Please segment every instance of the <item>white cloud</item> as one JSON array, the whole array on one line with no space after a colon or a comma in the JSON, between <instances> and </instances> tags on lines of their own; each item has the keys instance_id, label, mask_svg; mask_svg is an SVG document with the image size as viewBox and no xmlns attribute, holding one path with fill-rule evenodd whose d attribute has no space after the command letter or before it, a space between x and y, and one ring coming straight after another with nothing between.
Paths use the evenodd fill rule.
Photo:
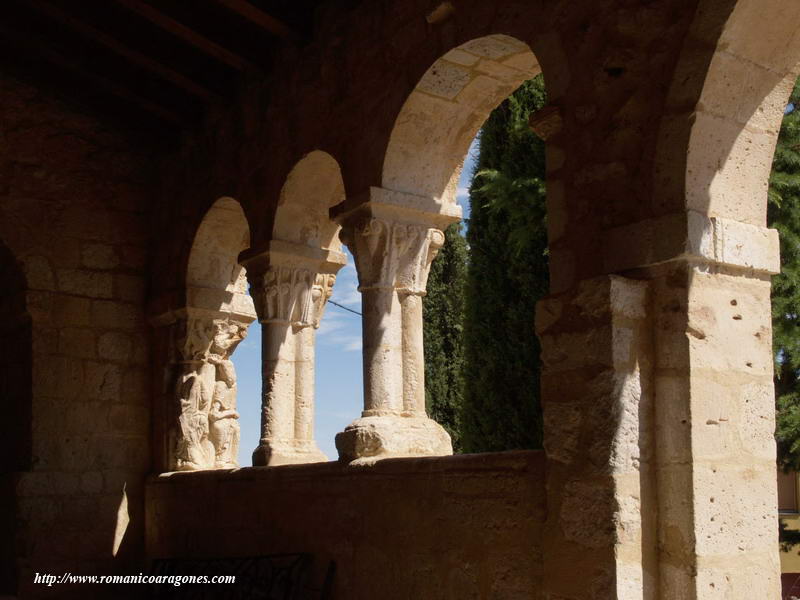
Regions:
<instances>
[{"instance_id":1,"label":"white cloud","mask_svg":"<svg viewBox=\"0 0 800 600\"><path fill-rule=\"evenodd\" d=\"M328 336L334 332L339 331L347 327L347 323L342 320L341 314L330 309L335 307L331 307L326 310L319 327L317 331L317 337L323 337Z\"/></svg>"},{"instance_id":2,"label":"white cloud","mask_svg":"<svg viewBox=\"0 0 800 600\"><path fill-rule=\"evenodd\" d=\"M347 326L346 324L329 331L319 338L320 344L330 348L334 348L340 351L350 352L351 351L360 351L362 346L362 339L360 333L360 322L358 327Z\"/></svg>"}]
</instances>

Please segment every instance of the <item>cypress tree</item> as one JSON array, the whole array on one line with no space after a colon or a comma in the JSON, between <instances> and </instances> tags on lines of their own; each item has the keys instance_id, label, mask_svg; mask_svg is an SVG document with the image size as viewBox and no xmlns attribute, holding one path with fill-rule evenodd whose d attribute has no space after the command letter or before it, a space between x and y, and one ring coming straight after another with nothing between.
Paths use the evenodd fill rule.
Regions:
<instances>
[{"instance_id":1,"label":"cypress tree","mask_svg":"<svg viewBox=\"0 0 800 600\"><path fill-rule=\"evenodd\" d=\"M478 452L542 447L542 427L539 397L539 344L534 332L535 303L548 291L547 244L545 217L545 164L544 143L530 131L528 124L529 114L545 105L544 79L540 76L524 84L492 113L481 131L477 169L470 188L471 212L467 237L470 252L465 309L465 382L462 412L462 443L465 451Z\"/></svg>"},{"instance_id":2,"label":"cypress tree","mask_svg":"<svg viewBox=\"0 0 800 600\"><path fill-rule=\"evenodd\" d=\"M798 375L800 371L800 112L795 107L800 108L800 81L793 90L780 131L770 179L768 214L769 226L778 230L780 235L781 263L781 274L773 278L772 316L775 365L775 383L777 410L776 438L778 445L779 462L784 468L800 471L800 391L798 387Z\"/></svg>"},{"instance_id":3,"label":"cypress tree","mask_svg":"<svg viewBox=\"0 0 800 600\"><path fill-rule=\"evenodd\" d=\"M461 233L461 224L453 224L445 232L445 244L432 264L427 285L427 294L423 301L426 395L426 407L429 415L447 430L453 441L454 451L458 452L461 448L461 436L460 411L463 400L463 327L464 293L467 263L467 250L466 241Z\"/></svg>"}]
</instances>

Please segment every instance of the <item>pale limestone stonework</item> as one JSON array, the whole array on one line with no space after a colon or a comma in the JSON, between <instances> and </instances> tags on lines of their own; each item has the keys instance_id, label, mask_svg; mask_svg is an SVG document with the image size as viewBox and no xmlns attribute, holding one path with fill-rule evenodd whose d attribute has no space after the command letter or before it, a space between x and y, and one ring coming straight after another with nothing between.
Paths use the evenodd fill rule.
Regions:
<instances>
[{"instance_id":1,"label":"pale limestone stonework","mask_svg":"<svg viewBox=\"0 0 800 600\"><path fill-rule=\"evenodd\" d=\"M424 356L422 333L422 297L425 293L430 265L444 242L443 228L461 216L459 207L440 205L433 200L372 187L367 203L342 204L333 211L342 227L340 236L355 258L363 309L364 410L362 415L336 436L336 443L341 461L369 462L380 458L406 456L431 456L452 454L451 440L443 428L427 416L425 407Z\"/></svg>"},{"instance_id":2,"label":"pale limestone stonework","mask_svg":"<svg viewBox=\"0 0 800 600\"><path fill-rule=\"evenodd\" d=\"M168 443L167 465L170 470L200 470L238 467L240 429L236 407L237 386L235 369L231 357L239 343L246 337L248 328L256 316L252 299L248 296L245 272L236 261L238 252L250 241L248 227L241 208L235 200L223 197L212 205L198 229L190 258L184 306L176 307L174 298L167 298L151 307L151 324L170 331L174 346L176 370L171 412L176 421L167 429Z\"/></svg>"},{"instance_id":3,"label":"pale limestone stonework","mask_svg":"<svg viewBox=\"0 0 800 600\"><path fill-rule=\"evenodd\" d=\"M256 307L262 327L262 361L263 369L262 428L260 445L253 453L253 465L260 466L327 461L327 457L320 451L314 439L315 333L320 324L326 304L332 293L337 271L345 264L345 255L334 250L313 249L309 246L276 240L263 252L250 250L241 256L242 263L246 266Z\"/></svg>"},{"instance_id":4,"label":"pale limestone stonework","mask_svg":"<svg viewBox=\"0 0 800 600\"><path fill-rule=\"evenodd\" d=\"M234 468L238 466L238 452L240 431L236 409L236 375L230 356L246 334L248 322L225 319L210 319L207 315L197 316L190 309L186 324L186 336L182 351L182 362L183 372L178 381L177 399L180 404L179 433L175 443L175 467L179 470L197 470L211 468Z\"/></svg>"},{"instance_id":5,"label":"pale limestone stonework","mask_svg":"<svg viewBox=\"0 0 800 600\"><path fill-rule=\"evenodd\" d=\"M115 135L110 121L74 112L37 88L1 77L0 238L25 276L4 323L30 323L29 335L9 341L14 400L2 437L18 441L0 478L0 580L13 562L23 599L53 592L33 584L33 572L127 572L152 557L235 556L307 550L323 564L336 560L335 595L340 598L710 600L776 599L779 594L769 276L778 269L777 235L766 228L767 185L772 152L800 57L800 4L791 0L718 0L590 3L462 0L443 3L322 2L310 43L276 48L266 75L253 72L234 100L213 109L175 152ZM377 461L382 457L449 453L447 439L421 408L422 342L418 323L425 276L444 227L458 217L454 199L459 166L478 127L513 89L542 69L550 103L531 123L546 140L550 295L538 305L536 326L542 341L545 452ZM340 436L343 463L229 470L237 438L235 382L229 356L256 312L238 256L244 250L268 344L264 358L264 463L319 460L311 433L313 333L337 265L339 223L355 255L364 294L366 414Z\"/></svg>"}]
</instances>

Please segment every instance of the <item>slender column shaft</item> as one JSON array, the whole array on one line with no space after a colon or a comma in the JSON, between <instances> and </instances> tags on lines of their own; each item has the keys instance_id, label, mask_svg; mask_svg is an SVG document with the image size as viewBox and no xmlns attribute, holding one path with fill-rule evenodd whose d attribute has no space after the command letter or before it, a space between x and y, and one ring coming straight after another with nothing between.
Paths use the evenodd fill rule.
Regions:
<instances>
[{"instance_id":1,"label":"slender column shaft","mask_svg":"<svg viewBox=\"0 0 800 600\"><path fill-rule=\"evenodd\" d=\"M401 293L402 319L403 370L403 412L411 416L425 416L426 412L425 387L425 369L423 331L423 310L422 295L413 293L407 294Z\"/></svg>"},{"instance_id":2,"label":"slender column shaft","mask_svg":"<svg viewBox=\"0 0 800 600\"><path fill-rule=\"evenodd\" d=\"M315 329L309 326L301 328L294 333L296 343L294 436L298 440L314 440L314 405L315 383Z\"/></svg>"},{"instance_id":3,"label":"slender column shaft","mask_svg":"<svg viewBox=\"0 0 800 600\"><path fill-rule=\"evenodd\" d=\"M402 325L401 308L397 293L392 288L368 288L362 290L364 385L364 409L362 416L366 417L401 413L402 408Z\"/></svg>"},{"instance_id":4,"label":"slender column shaft","mask_svg":"<svg viewBox=\"0 0 800 600\"><path fill-rule=\"evenodd\" d=\"M291 439L294 435L295 362L295 337L292 332L292 328L287 322L265 323L262 330L262 384L263 388L262 417L262 442L274 439Z\"/></svg>"}]
</instances>

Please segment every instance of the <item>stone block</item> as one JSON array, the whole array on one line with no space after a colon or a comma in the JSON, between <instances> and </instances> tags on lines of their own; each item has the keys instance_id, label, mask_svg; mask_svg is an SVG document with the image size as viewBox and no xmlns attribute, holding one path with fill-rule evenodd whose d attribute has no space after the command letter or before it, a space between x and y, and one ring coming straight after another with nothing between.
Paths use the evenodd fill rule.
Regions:
<instances>
[{"instance_id":1,"label":"stone block","mask_svg":"<svg viewBox=\"0 0 800 600\"><path fill-rule=\"evenodd\" d=\"M93 325L102 328L125 330L133 330L145 327L145 321L141 308L131 304L114 301L94 301L91 305L91 321Z\"/></svg>"},{"instance_id":2,"label":"stone block","mask_svg":"<svg viewBox=\"0 0 800 600\"><path fill-rule=\"evenodd\" d=\"M87 243L82 246L81 256L82 264L89 269L106 270L116 268L120 263L117 251L114 246L106 244L91 243Z\"/></svg>"},{"instance_id":3,"label":"stone block","mask_svg":"<svg viewBox=\"0 0 800 600\"><path fill-rule=\"evenodd\" d=\"M131 357L132 347L131 337L125 333L113 331L104 333L99 337L98 344L98 354L101 359L121 361L127 361Z\"/></svg>"},{"instance_id":4,"label":"stone block","mask_svg":"<svg viewBox=\"0 0 800 600\"><path fill-rule=\"evenodd\" d=\"M114 297L127 302L132 302L138 304L144 302L145 290L145 284L144 277L137 275L122 275L118 274L114 276Z\"/></svg>"},{"instance_id":5,"label":"stone block","mask_svg":"<svg viewBox=\"0 0 800 600\"><path fill-rule=\"evenodd\" d=\"M472 76L469 70L461 66L444 61L440 61L429 69L417 85L417 89L426 93L449 100L453 100L470 81Z\"/></svg>"},{"instance_id":6,"label":"stone block","mask_svg":"<svg viewBox=\"0 0 800 600\"><path fill-rule=\"evenodd\" d=\"M77 397L82 391L85 380L84 365L82 361L77 359L59 356L50 358L46 360L35 360L33 364L33 395L52 398L72 399Z\"/></svg>"},{"instance_id":7,"label":"stone block","mask_svg":"<svg viewBox=\"0 0 800 600\"><path fill-rule=\"evenodd\" d=\"M58 295L53 303L52 310L52 325L59 327L63 326L70 327L80 327L89 326L90 322L90 300L86 298L64 295Z\"/></svg>"},{"instance_id":8,"label":"stone block","mask_svg":"<svg viewBox=\"0 0 800 600\"><path fill-rule=\"evenodd\" d=\"M122 377L122 370L120 366L111 363L88 361L85 366L86 370L85 391L86 398L108 401L118 401L121 393Z\"/></svg>"},{"instance_id":9,"label":"stone block","mask_svg":"<svg viewBox=\"0 0 800 600\"><path fill-rule=\"evenodd\" d=\"M777 495L773 463L756 462L748 464L744 461L734 464L714 461L710 462L694 460L694 490L696 551L699 557L733 560L744 553L757 553L777 548Z\"/></svg>"},{"instance_id":10,"label":"stone block","mask_svg":"<svg viewBox=\"0 0 800 600\"><path fill-rule=\"evenodd\" d=\"M113 294L113 280L110 274L101 272L73 269L62 269L56 272L60 291L70 294L95 298L111 298Z\"/></svg>"},{"instance_id":11,"label":"stone block","mask_svg":"<svg viewBox=\"0 0 800 600\"><path fill-rule=\"evenodd\" d=\"M58 350L62 355L80 358L93 358L96 356L95 347L95 334L93 330L86 328L64 328L59 331L59 337Z\"/></svg>"},{"instance_id":12,"label":"stone block","mask_svg":"<svg viewBox=\"0 0 800 600\"><path fill-rule=\"evenodd\" d=\"M456 48L446 53L442 58L446 61L468 67L474 65L481 58L478 56L460 49Z\"/></svg>"},{"instance_id":13,"label":"stone block","mask_svg":"<svg viewBox=\"0 0 800 600\"><path fill-rule=\"evenodd\" d=\"M29 289L56 291L55 278L49 261L46 257L38 255L24 257L23 262L25 275L25 279Z\"/></svg>"}]
</instances>

